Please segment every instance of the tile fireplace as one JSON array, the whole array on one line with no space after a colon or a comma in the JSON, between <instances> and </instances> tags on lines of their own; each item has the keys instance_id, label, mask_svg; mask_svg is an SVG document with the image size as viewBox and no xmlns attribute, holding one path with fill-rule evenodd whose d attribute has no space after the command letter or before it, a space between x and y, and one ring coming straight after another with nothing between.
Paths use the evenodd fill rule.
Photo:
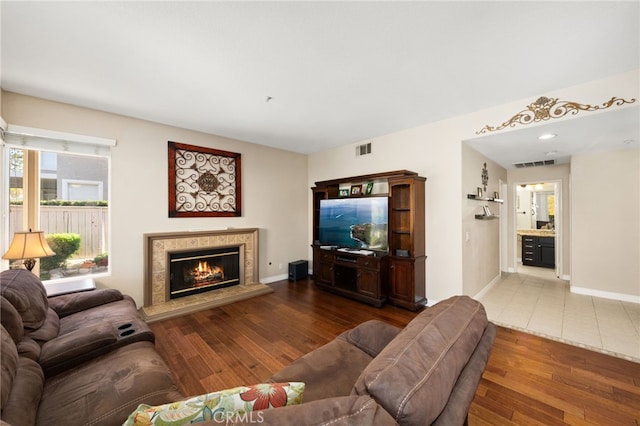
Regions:
<instances>
[{"instance_id":1,"label":"tile fireplace","mask_svg":"<svg viewBox=\"0 0 640 426\"><path fill-rule=\"evenodd\" d=\"M148 234L144 235L145 262L144 293L144 305L141 309L141 313L147 323L221 305L272 292L272 288L259 282L258 271L258 228L253 228L206 231L194 231ZM176 282L173 289L172 280Z\"/></svg>"}]
</instances>

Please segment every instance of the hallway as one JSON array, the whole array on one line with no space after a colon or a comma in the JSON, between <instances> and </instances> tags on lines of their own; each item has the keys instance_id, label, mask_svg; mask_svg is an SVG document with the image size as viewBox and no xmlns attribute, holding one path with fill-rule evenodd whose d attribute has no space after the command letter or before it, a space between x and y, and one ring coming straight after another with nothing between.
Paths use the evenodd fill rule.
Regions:
<instances>
[{"instance_id":1,"label":"hallway","mask_svg":"<svg viewBox=\"0 0 640 426\"><path fill-rule=\"evenodd\" d=\"M497 324L634 361L640 363L640 304L600 298L571 293L567 282L556 278L553 269L520 266L517 273L507 274L485 295L480 299L486 309L489 320Z\"/></svg>"}]
</instances>

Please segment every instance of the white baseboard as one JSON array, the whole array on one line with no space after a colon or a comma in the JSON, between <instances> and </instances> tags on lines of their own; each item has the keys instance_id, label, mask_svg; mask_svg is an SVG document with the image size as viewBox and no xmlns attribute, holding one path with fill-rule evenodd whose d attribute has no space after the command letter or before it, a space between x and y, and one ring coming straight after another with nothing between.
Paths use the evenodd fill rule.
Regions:
<instances>
[{"instance_id":1,"label":"white baseboard","mask_svg":"<svg viewBox=\"0 0 640 426\"><path fill-rule=\"evenodd\" d=\"M282 275L278 275L269 277L262 277L260 278L260 282L264 284L267 284L283 280L288 279L288 274L280 274Z\"/></svg>"},{"instance_id":2,"label":"white baseboard","mask_svg":"<svg viewBox=\"0 0 640 426\"><path fill-rule=\"evenodd\" d=\"M640 296L618 293L611 292L580 287L570 285L570 291L573 293L584 295L627 302L636 303L640 304Z\"/></svg>"},{"instance_id":3,"label":"white baseboard","mask_svg":"<svg viewBox=\"0 0 640 426\"><path fill-rule=\"evenodd\" d=\"M502 279L502 274L500 274L493 278L480 292L479 292L474 296L472 296L473 299L478 300L479 300L487 294L492 288L494 286Z\"/></svg>"}]
</instances>

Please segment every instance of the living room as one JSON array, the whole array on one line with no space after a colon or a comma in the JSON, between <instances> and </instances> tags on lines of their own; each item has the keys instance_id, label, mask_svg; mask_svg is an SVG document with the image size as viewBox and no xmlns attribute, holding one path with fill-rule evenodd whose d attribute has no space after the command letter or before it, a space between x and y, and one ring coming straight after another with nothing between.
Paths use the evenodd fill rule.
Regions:
<instances>
[{"instance_id":1,"label":"living room","mask_svg":"<svg viewBox=\"0 0 640 426\"><path fill-rule=\"evenodd\" d=\"M556 120L579 121L583 116L611 114L616 110L638 109L639 83L637 36L632 43L622 34L606 48L586 49L593 58L573 57L544 71L545 81L510 97L495 79L492 86L457 94L454 81L444 94L433 88L422 88L421 97L457 100L448 106L435 100L437 115L424 114L421 121L398 118L382 131L373 126L395 107L387 98L376 99L372 90L365 95L369 103L379 102L377 114L367 117L372 133L359 133L320 150L314 147L330 136L314 129L317 138L295 150L260 142L277 139L268 123L286 113L280 105L295 97L293 91L267 92L264 84L248 84L245 75L232 85L246 87L255 99L243 103L226 97L225 102L241 117L243 109L256 114L245 120L244 137L222 136L230 125L220 122L216 114L224 105L205 111L194 111L194 119L182 121L166 111L153 113L143 110L134 85L152 77L151 71L137 75L124 59L104 72L87 71L93 90L86 92L89 99L107 91L99 83L130 69L135 81L94 104L86 104L70 85L67 91L41 81L19 82L11 62L3 58L3 86L0 95L0 115L7 124L117 140L111 151L110 213L110 273L96 280L97 287L117 289L133 297L139 307L145 303L145 234L252 228L259 228L258 281L267 284L285 280L289 261L312 258L311 189L317 181L398 170L410 170L426 178L426 231L427 269L425 290L429 305L461 293L475 298L498 280L502 273L516 270L515 229L505 228L503 244L500 239L499 221L474 220L478 206L467 200L467 194L482 186L480 175L485 162L489 178L485 193L502 192L512 193L521 176L477 152L468 152L464 141L475 140L483 126L501 124L542 96L600 106L614 96L635 102L596 111L585 111ZM638 139L630 147L609 153L583 152L570 159L570 174L563 171L563 205L564 230L560 274L582 293L638 303L640 299L640 271L636 263L640 252L638 221L639 212ZM168 140L242 154L242 215L237 217L199 218L172 218L167 215L168 179L167 148ZM201 87L196 83L183 91L173 90L171 81L165 81L163 90L157 90L151 102L165 106L192 96ZM531 63L547 63L543 55L525 60L519 54L513 73L522 81L534 81L542 71L532 69ZM3 35L3 52L21 49L26 42ZM572 80L575 69L588 70L593 63L610 65L586 74L587 79ZM336 120L329 104L326 119L337 128L350 117L342 115ZM354 156L355 147L370 142L373 150L368 156ZM2 2L2 20L19 17L9 10L18 5ZM12 237L3 233L0 247L4 254ZM493 91L500 95L484 103L475 101ZM593 232L598 231L597 244L604 250L587 250L593 243ZM594 193L602 194L601 202L609 208L594 205ZM545 80L561 69L563 78ZM288 115L304 106L299 104L285 111ZM303 99L312 105L314 90ZM634 14L617 11L616 19ZM174 71L177 81L183 75L178 66ZM283 127L294 127L295 121L285 121ZM169 67L168 58L156 66ZM546 122L529 124L542 129ZM544 44L553 45L547 33ZM506 128L503 133L515 132L519 129ZM503 264L502 249L509 255ZM616 66L618 57L628 58Z\"/></svg>"}]
</instances>

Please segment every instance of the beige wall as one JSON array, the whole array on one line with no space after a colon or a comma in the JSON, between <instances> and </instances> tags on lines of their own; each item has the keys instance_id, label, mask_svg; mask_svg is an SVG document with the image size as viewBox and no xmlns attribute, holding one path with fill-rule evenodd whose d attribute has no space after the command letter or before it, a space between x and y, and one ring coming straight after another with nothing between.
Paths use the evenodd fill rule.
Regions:
<instances>
[{"instance_id":1,"label":"beige wall","mask_svg":"<svg viewBox=\"0 0 640 426\"><path fill-rule=\"evenodd\" d=\"M147 233L228 227L243 228L256 227L260 229L259 274L263 283L278 278L286 278L288 262L307 258L307 197L309 190L304 178L307 174L307 156L244 142L136 119L5 92L2 98L3 118L10 124L116 139L118 145L112 149L111 173L111 256L112 276L98 280L98 285L117 288L131 295L140 306L143 299L143 234ZM168 206L167 141L176 141L194 145L242 153L242 218L168 218Z\"/></svg>"},{"instance_id":2,"label":"beige wall","mask_svg":"<svg viewBox=\"0 0 640 426\"><path fill-rule=\"evenodd\" d=\"M636 149L584 154L573 157L571 164L571 193L572 215L571 252L572 290L640 302L640 150Z\"/></svg>"},{"instance_id":3,"label":"beige wall","mask_svg":"<svg viewBox=\"0 0 640 426\"><path fill-rule=\"evenodd\" d=\"M476 132L488 124L493 125L501 123L533 102L537 97L533 96L495 107L450 119L364 140L309 156L309 187L316 181L401 169L412 170L427 178L426 187L426 249L427 255L425 292L430 303L458 294L476 295L478 289L490 284L487 280L493 275L495 248L491 249L489 254L474 245L476 241L497 242L500 236L497 224L472 224L470 246L465 248L466 220L470 213L465 193L469 190L463 182L467 167L463 167L462 141L479 137ZM566 100L597 103L615 96L638 99L638 83L640 79L640 69L623 74L567 88L558 89L537 96L551 96ZM373 154L361 157L355 157L355 145L372 142ZM515 226L507 225L509 250L515 260ZM568 247L564 247L563 270L570 271ZM492 266L472 279L474 270L488 264ZM567 233L571 225L571 218L567 217L565 223ZM568 168L559 173L568 181ZM497 184L490 171L490 185ZM309 192L308 198L309 212L311 211L311 196ZM558 120L569 120L576 117L570 115ZM546 122L529 126L542 127ZM568 198L565 207L565 216L568 212ZM477 232L486 225L485 233ZM518 129L506 128L503 133ZM480 173L473 170L469 168L469 173ZM310 225L311 217L310 212L307 219ZM507 174L507 181L511 181L511 176ZM581 185L574 180L572 185ZM486 254L492 258L483 259ZM562 193L569 195L568 189ZM595 115L601 112L588 112Z\"/></svg>"},{"instance_id":4,"label":"beige wall","mask_svg":"<svg viewBox=\"0 0 640 426\"><path fill-rule=\"evenodd\" d=\"M462 294L462 254L460 250L461 220L461 199L460 195L461 181L461 142L463 135L452 120L435 123L375 138L364 142L372 142L372 154L359 157L355 156L355 143L309 156L309 187L316 181L403 169L411 170L427 178L426 185L426 295L430 302L441 300L454 294ZM309 193L309 204L312 199Z\"/></svg>"},{"instance_id":5,"label":"beige wall","mask_svg":"<svg viewBox=\"0 0 640 426\"><path fill-rule=\"evenodd\" d=\"M311 186L317 181L401 169L413 170L426 178L426 239L427 263L426 294L432 303L458 293L473 295L494 275L495 249L487 251L478 246L465 247L466 229L470 229L470 242L484 241L488 244L498 239L495 224L488 224L485 235L480 232L486 224L467 221L472 209L466 199L466 193L476 187L474 174L478 174L477 164L467 167L469 153L463 154L462 141L477 137L476 131L488 124L500 123L533 101L534 96L470 114L368 139L306 156L168 126L37 99L5 92L2 98L2 113L8 123L117 139L119 145L113 150L112 167L113 275L100 284L119 288L133 295L139 303L142 297L142 233L217 227L260 227L260 277L267 278L285 276L287 263L300 258L311 259ZM227 219L167 219L167 171L166 144L169 140L239 152L243 154L243 217ZM616 76L543 94L563 99L596 103L613 95L638 99L639 70ZM630 280L622 288L603 291L637 294L630 287L637 286L638 271L627 262L616 261L616 265L623 269L618 275ZM373 154L355 157L355 145L372 141ZM582 260L563 266L575 276L576 268L595 267ZM501 172L492 165L489 171L491 193ZM572 190L582 185L586 189L595 177L584 180L573 176ZM628 246L628 236L617 235L610 241L620 248ZM581 227L592 229L601 226L601 217L594 222L587 220ZM486 271L475 276L473 269L491 265ZM637 245L630 244L630 253L636 253L637 266ZM572 228L573 214L564 223ZM613 209L624 209L616 204L618 200L611 201ZM512 235L507 237L512 245L516 238ZM567 253L565 262L572 258Z\"/></svg>"},{"instance_id":6,"label":"beige wall","mask_svg":"<svg viewBox=\"0 0 640 426\"><path fill-rule=\"evenodd\" d=\"M477 187L482 187L481 172L486 162L489 178L485 194L483 195L492 197L494 192L500 193L500 182L507 183L507 171L502 167L463 143L462 152L462 187L461 196L463 200L462 209L463 287L464 294L475 295L482 291L486 285L500 276L500 222L506 219L501 211L503 205L486 201L477 201L468 199L466 194L475 194ZM482 214L483 205L488 205L493 214L498 215L500 219L486 220L475 220L475 214Z\"/></svg>"}]
</instances>

